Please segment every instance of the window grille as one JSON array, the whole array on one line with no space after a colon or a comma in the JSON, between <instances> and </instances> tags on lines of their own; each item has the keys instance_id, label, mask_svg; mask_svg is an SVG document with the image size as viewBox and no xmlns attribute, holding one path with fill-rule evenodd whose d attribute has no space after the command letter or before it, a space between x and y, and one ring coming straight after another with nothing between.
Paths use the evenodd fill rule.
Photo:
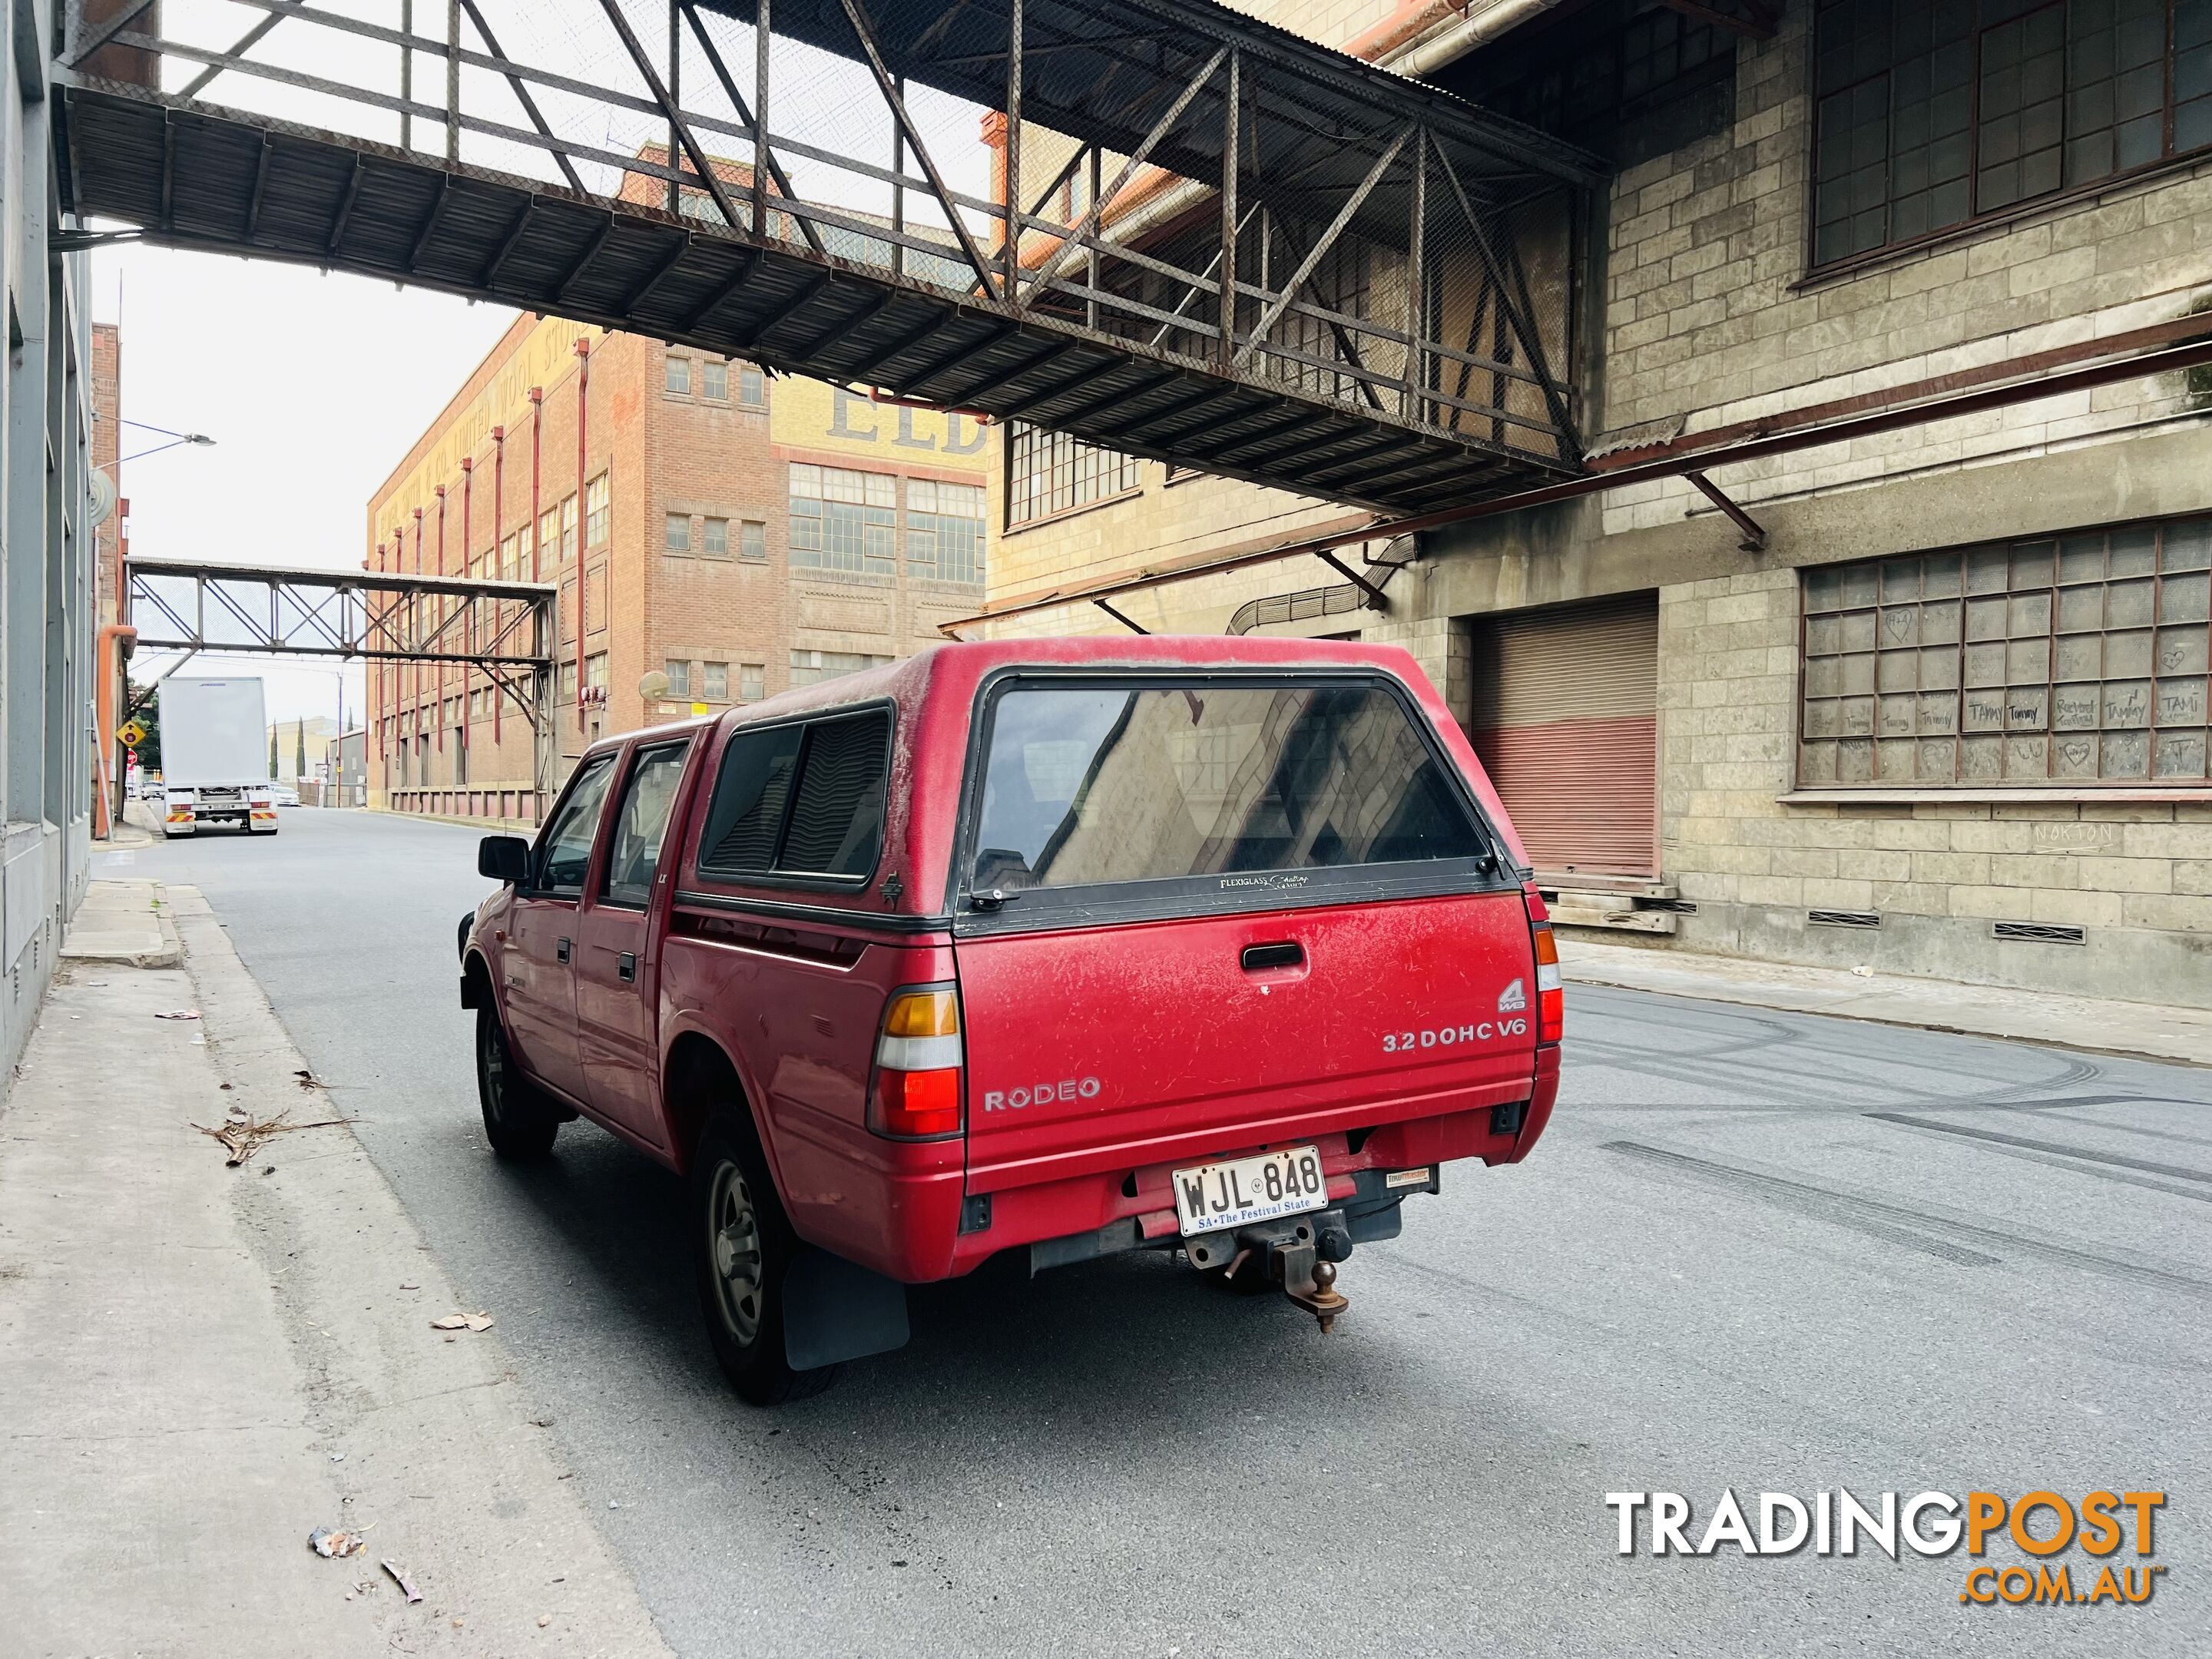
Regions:
<instances>
[{"instance_id":1,"label":"window grille","mask_svg":"<svg viewBox=\"0 0 2212 1659\"><path fill-rule=\"evenodd\" d=\"M1010 433L1006 524L1017 526L1134 490L1139 483L1136 459L1081 442L1068 436L1014 423Z\"/></svg>"},{"instance_id":2,"label":"window grille","mask_svg":"<svg viewBox=\"0 0 2212 1659\"><path fill-rule=\"evenodd\" d=\"M790 471L792 563L848 572L872 571L890 574L895 568L897 479L894 475L793 463Z\"/></svg>"},{"instance_id":3,"label":"window grille","mask_svg":"<svg viewBox=\"0 0 2212 1659\"><path fill-rule=\"evenodd\" d=\"M2212 145L2212 0L1825 0L1816 16L1813 261L1816 266L1922 237L2066 189L2081 186Z\"/></svg>"},{"instance_id":4,"label":"window grille","mask_svg":"<svg viewBox=\"0 0 2212 1659\"><path fill-rule=\"evenodd\" d=\"M2197 518L2124 526L1810 569L1803 576L1803 665L1799 775L1803 786L2027 786L2169 783L2203 786L2208 778L2207 653L2212 653L2212 519Z\"/></svg>"},{"instance_id":5,"label":"window grille","mask_svg":"<svg viewBox=\"0 0 2212 1659\"><path fill-rule=\"evenodd\" d=\"M983 580L984 492L981 487L916 479L908 481L906 542L909 574L916 578L974 584Z\"/></svg>"}]
</instances>

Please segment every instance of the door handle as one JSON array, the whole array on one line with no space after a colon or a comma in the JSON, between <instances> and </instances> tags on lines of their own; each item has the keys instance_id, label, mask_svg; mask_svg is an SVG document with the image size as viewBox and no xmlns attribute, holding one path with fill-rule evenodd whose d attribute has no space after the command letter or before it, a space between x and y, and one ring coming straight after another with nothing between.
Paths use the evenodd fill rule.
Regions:
<instances>
[{"instance_id":1,"label":"door handle","mask_svg":"<svg viewBox=\"0 0 2212 1659\"><path fill-rule=\"evenodd\" d=\"M556 960L562 963L568 963L571 960L572 949L570 938L562 937L556 942Z\"/></svg>"},{"instance_id":2,"label":"door handle","mask_svg":"<svg viewBox=\"0 0 2212 1659\"><path fill-rule=\"evenodd\" d=\"M623 951L617 956L617 972L619 980L625 983L635 983L636 975L636 957L635 952Z\"/></svg>"},{"instance_id":3,"label":"door handle","mask_svg":"<svg viewBox=\"0 0 2212 1659\"><path fill-rule=\"evenodd\" d=\"M1241 965L1247 971L1297 966L1305 960L1302 946L1297 940L1254 945L1245 947L1240 954Z\"/></svg>"}]
</instances>

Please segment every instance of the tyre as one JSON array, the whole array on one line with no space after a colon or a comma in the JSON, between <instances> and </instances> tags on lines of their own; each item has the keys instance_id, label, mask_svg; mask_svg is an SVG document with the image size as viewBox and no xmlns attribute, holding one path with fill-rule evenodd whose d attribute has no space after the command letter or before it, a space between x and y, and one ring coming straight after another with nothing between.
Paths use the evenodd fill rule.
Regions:
<instances>
[{"instance_id":1,"label":"tyre","mask_svg":"<svg viewBox=\"0 0 2212 1659\"><path fill-rule=\"evenodd\" d=\"M794 1372L786 1359L783 1290L799 1242L789 1226L750 1124L726 1106L709 1117L690 1169L688 1225L704 1322L716 1358L736 1393L749 1404L766 1407L817 1394L835 1380L839 1367Z\"/></svg>"},{"instance_id":2,"label":"tyre","mask_svg":"<svg viewBox=\"0 0 2212 1659\"><path fill-rule=\"evenodd\" d=\"M487 1139L497 1157L511 1161L524 1162L544 1158L551 1150L562 1117L549 1101L521 1075L513 1058L496 1009L489 1006L477 1008L477 1058L480 1103Z\"/></svg>"}]
</instances>

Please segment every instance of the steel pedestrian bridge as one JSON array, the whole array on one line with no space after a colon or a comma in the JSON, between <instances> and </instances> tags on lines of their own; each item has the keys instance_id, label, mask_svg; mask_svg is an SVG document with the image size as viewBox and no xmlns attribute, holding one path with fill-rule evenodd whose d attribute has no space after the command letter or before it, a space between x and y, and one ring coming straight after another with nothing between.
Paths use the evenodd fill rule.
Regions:
<instances>
[{"instance_id":1,"label":"steel pedestrian bridge","mask_svg":"<svg viewBox=\"0 0 2212 1659\"><path fill-rule=\"evenodd\" d=\"M68 0L54 115L64 206L167 245L346 270L658 337L851 386L1035 425L1122 452L1407 515L1487 501L1583 472L1574 416L1571 274L1581 197L1601 175L1594 158L1527 128L1204 0Z\"/></svg>"}]
</instances>

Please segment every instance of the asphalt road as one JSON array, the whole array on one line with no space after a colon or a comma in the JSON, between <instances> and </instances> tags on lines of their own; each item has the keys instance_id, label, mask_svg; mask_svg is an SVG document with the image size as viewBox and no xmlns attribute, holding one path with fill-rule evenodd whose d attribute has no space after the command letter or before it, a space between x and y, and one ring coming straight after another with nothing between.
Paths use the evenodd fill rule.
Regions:
<instances>
[{"instance_id":1,"label":"asphalt road","mask_svg":"<svg viewBox=\"0 0 2212 1659\"><path fill-rule=\"evenodd\" d=\"M1625 992L1571 988L1566 1085L1547 1141L1517 1169L1449 1170L1442 1198L1413 1200L1402 1238L1358 1250L1340 1281L1354 1306L1331 1337L1281 1300L1235 1298L1159 1258L1112 1261L1028 1279L1014 1271L915 1291L909 1347L851 1367L830 1394L771 1415L726 1394L705 1345L675 1230L675 1179L592 1127L571 1125L547 1166L505 1169L483 1147L472 1087L470 1021L455 998L454 921L483 892L468 830L302 808L272 841L216 837L100 859L100 872L197 884L455 1281L486 1308L670 1644L686 1655L977 1653L1159 1655L1725 1652L2203 1652L2211 1638L2212 1073ZM1619 1557L1607 1492L1680 1492L1696 1541L1724 1489L1813 1496L1843 1486L1858 1495L2163 1489L2152 1558L2114 1554L2113 1566L2166 1566L2147 1606L1964 1606L1968 1554L1820 1556ZM2086 1593L2101 1565L2074 1549L2059 1557ZM2025 1559L1999 1535L1987 1564Z\"/></svg>"}]
</instances>

